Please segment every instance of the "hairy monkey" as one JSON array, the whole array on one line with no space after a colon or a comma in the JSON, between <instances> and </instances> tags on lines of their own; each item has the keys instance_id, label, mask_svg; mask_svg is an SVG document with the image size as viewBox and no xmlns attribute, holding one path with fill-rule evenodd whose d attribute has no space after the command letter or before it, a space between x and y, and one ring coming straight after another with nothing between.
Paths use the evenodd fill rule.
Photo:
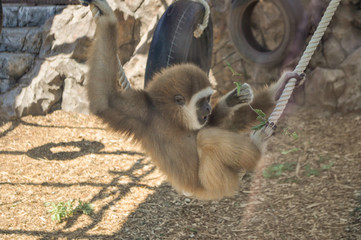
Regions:
<instances>
[{"instance_id":1,"label":"hairy monkey","mask_svg":"<svg viewBox=\"0 0 361 240\"><path fill-rule=\"evenodd\" d=\"M102 119L113 129L133 138L141 143L146 152L151 156L153 161L167 177L168 180L177 191L186 192L200 199L219 199L223 197L233 195L237 190L239 182L238 174L241 169L251 170L255 168L261 156L266 137L262 131L258 131L250 137L249 132L239 131L255 120L256 116L247 105L252 102L255 107L268 111L273 108L279 91L291 77L303 78L293 73L286 75L272 85L254 93L249 84L242 84L239 97L236 93L236 89L223 96L213 108L210 104L210 100L213 90L206 74L197 66L190 64L181 64L164 69L155 75L145 90L124 87L129 85L125 77L119 78L120 66L116 52L117 22L115 15L105 0L82 0L89 3L97 25L96 37L89 60L88 91L91 111Z\"/></svg>"}]
</instances>

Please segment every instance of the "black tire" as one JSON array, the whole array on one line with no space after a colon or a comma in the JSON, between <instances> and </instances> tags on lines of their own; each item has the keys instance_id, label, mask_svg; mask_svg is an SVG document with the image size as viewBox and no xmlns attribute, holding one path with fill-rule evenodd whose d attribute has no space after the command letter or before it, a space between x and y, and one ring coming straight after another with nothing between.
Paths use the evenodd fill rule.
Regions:
<instances>
[{"instance_id":1,"label":"black tire","mask_svg":"<svg viewBox=\"0 0 361 240\"><path fill-rule=\"evenodd\" d=\"M0 0L0 33L1 35L3 20L3 13L2 4L2 0Z\"/></svg>"},{"instance_id":2,"label":"black tire","mask_svg":"<svg viewBox=\"0 0 361 240\"><path fill-rule=\"evenodd\" d=\"M193 33L199 23L202 23L205 10L202 4L188 0L179 0L168 7L157 24L151 44L147 61L144 84L145 87L156 72L158 72L163 68L165 68L175 64L189 62L196 64L208 74L210 69L213 43L213 32L211 18L209 18L208 26L204 31L200 38L195 38Z\"/></svg>"},{"instance_id":3,"label":"black tire","mask_svg":"<svg viewBox=\"0 0 361 240\"><path fill-rule=\"evenodd\" d=\"M295 47L295 43L299 44L304 41L304 33L302 21L303 19L303 7L299 0L271 0L272 2L279 10L283 19L284 27L284 37L280 44L276 49L272 50L267 49L260 45L254 37L251 31L251 17L255 7L259 1L257 0L232 0L232 5L230 17L229 27L232 40L235 46L241 54L247 59L253 62L266 67L271 67L280 64L289 56L288 51ZM296 45L297 50L301 48Z\"/></svg>"}]
</instances>

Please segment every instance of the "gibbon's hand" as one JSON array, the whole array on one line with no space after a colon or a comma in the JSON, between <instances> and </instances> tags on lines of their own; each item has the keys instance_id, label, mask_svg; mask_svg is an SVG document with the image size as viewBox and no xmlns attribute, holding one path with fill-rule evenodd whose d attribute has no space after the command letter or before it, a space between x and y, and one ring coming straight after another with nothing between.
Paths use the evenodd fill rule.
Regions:
<instances>
[{"instance_id":1,"label":"gibbon's hand","mask_svg":"<svg viewBox=\"0 0 361 240\"><path fill-rule=\"evenodd\" d=\"M101 16L109 16L113 14L113 11L109 5L106 0L80 0L81 3L85 6L89 5L91 11L95 22L98 22Z\"/></svg>"},{"instance_id":2,"label":"gibbon's hand","mask_svg":"<svg viewBox=\"0 0 361 240\"><path fill-rule=\"evenodd\" d=\"M281 77L279 81L278 83L277 81L276 87L275 100L278 100L281 96L287 83L292 79L296 79L296 82L295 87L297 87L303 84L306 76L304 73L298 74L294 72L285 72Z\"/></svg>"},{"instance_id":3,"label":"gibbon's hand","mask_svg":"<svg viewBox=\"0 0 361 240\"><path fill-rule=\"evenodd\" d=\"M237 95L237 88L236 88L230 92L228 96L226 98L226 102L228 107L233 107L240 104L248 104L252 102L254 96L252 88L247 83L243 83L240 89L239 95Z\"/></svg>"}]
</instances>

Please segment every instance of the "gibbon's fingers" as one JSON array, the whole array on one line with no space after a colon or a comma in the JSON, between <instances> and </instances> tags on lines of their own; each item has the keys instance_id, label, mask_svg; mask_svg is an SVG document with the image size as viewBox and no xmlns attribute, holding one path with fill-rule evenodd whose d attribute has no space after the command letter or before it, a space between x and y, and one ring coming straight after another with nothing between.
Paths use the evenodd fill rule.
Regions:
<instances>
[{"instance_id":1,"label":"gibbon's fingers","mask_svg":"<svg viewBox=\"0 0 361 240\"><path fill-rule=\"evenodd\" d=\"M92 13L92 15L95 21L97 22L99 18L100 14L100 12L98 8L92 4L90 4L90 9Z\"/></svg>"},{"instance_id":2,"label":"gibbon's fingers","mask_svg":"<svg viewBox=\"0 0 361 240\"><path fill-rule=\"evenodd\" d=\"M275 95L275 100L278 100L281 96L285 87L289 81L289 80L294 79L296 79L296 85L294 86L299 86L302 84L305 77L305 75L304 73L300 74L293 72L284 72L278 81L274 86L275 86L275 91L274 89Z\"/></svg>"},{"instance_id":3,"label":"gibbon's fingers","mask_svg":"<svg viewBox=\"0 0 361 240\"><path fill-rule=\"evenodd\" d=\"M82 5L84 6L88 6L91 2L91 0L79 0Z\"/></svg>"},{"instance_id":4,"label":"gibbon's fingers","mask_svg":"<svg viewBox=\"0 0 361 240\"><path fill-rule=\"evenodd\" d=\"M100 11L93 3L92 5L93 1L94 0L79 0L83 6L89 6L92 13L93 19L94 17L95 21L97 21L100 15Z\"/></svg>"},{"instance_id":5,"label":"gibbon's fingers","mask_svg":"<svg viewBox=\"0 0 361 240\"><path fill-rule=\"evenodd\" d=\"M242 85L238 96L237 88L236 88L230 92L226 98L226 102L228 107L233 107L240 104L244 104L251 103L253 100L254 96L252 88L246 83Z\"/></svg>"},{"instance_id":6,"label":"gibbon's fingers","mask_svg":"<svg viewBox=\"0 0 361 240\"><path fill-rule=\"evenodd\" d=\"M242 84L242 85L240 89L240 93L238 97L238 98L244 102L241 103L251 103L253 100L253 91L249 84L246 83Z\"/></svg>"},{"instance_id":7,"label":"gibbon's fingers","mask_svg":"<svg viewBox=\"0 0 361 240\"><path fill-rule=\"evenodd\" d=\"M296 87L298 87L302 85L303 85L303 82L304 84L306 78L306 74L304 73L299 74L296 78L297 82L296 83Z\"/></svg>"},{"instance_id":8,"label":"gibbon's fingers","mask_svg":"<svg viewBox=\"0 0 361 240\"><path fill-rule=\"evenodd\" d=\"M103 0L91 0L90 5L90 10L91 10L94 17L95 18L97 18L102 15L107 16L108 16L114 13L113 12L112 8L109 5L107 1Z\"/></svg>"}]
</instances>

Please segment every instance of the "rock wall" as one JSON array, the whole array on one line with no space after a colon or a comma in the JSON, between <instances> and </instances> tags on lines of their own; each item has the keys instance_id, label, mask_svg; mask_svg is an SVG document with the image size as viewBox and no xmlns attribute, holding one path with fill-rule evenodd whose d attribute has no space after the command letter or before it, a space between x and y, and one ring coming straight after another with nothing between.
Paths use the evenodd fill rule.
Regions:
<instances>
[{"instance_id":1,"label":"rock wall","mask_svg":"<svg viewBox=\"0 0 361 240\"><path fill-rule=\"evenodd\" d=\"M79 6L29 6L10 4L3 4L4 22L0 40L0 119L12 119L27 115L43 115L58 109L83 113L88 113L88 102L85 90L87 66L86 65L87 53L95 32L95 27L88 7ZM149 0L146 5L143 1L115 1L111 0L110 3L115 12L119 22L118 54L133 84L140 87L144 71L147 53L149 46L152 30L160 16L167 6L167 1Z\"/></svg>"},{"instance_id":2,"label":"rock wall","mask_svg":"<svg viewBox=\"0 0 361 240\"><path fill-rule=\"evenodd\" d=\"M84 88L87 80L86 75L87 69L86 63L88 49L95 33L95 27L88 8L80 6L39 6L35 7L20 5L3 5L4 15L3 29L0 38L0 117L7 119L16 118L30 114L36 115L45 114L57 109L88 113L88 103ZM307 104L329 111L352 111L361 109L361 36L361 0L344 0L337 11L336 15L307 70L307 80L304 88L297 90ZM118 18L119 24L118 54L124 66L127 75L133 85L142 88L147 54L155 25L163 12L172 0L124 0L109 0ZM233 81L246 81L256 86L271 82L277 79L284 67L266 68L257 66L241 56L234 47L228 33L227 22L230 9L230 1L209 0L211 7L214 26L214 43L211 79L219 93L223 93L234 87ZM307 18L317 22L328 1L302 0L307 11ZM232 75L225 63L230 62L233 68L242 74L242 77ZM267 30L267 36L277 36L272 27ZM262 21L267 21L266 15L258 14ZM314 26L311 21L308 26Z\"/></svg>"}]
</instances>

